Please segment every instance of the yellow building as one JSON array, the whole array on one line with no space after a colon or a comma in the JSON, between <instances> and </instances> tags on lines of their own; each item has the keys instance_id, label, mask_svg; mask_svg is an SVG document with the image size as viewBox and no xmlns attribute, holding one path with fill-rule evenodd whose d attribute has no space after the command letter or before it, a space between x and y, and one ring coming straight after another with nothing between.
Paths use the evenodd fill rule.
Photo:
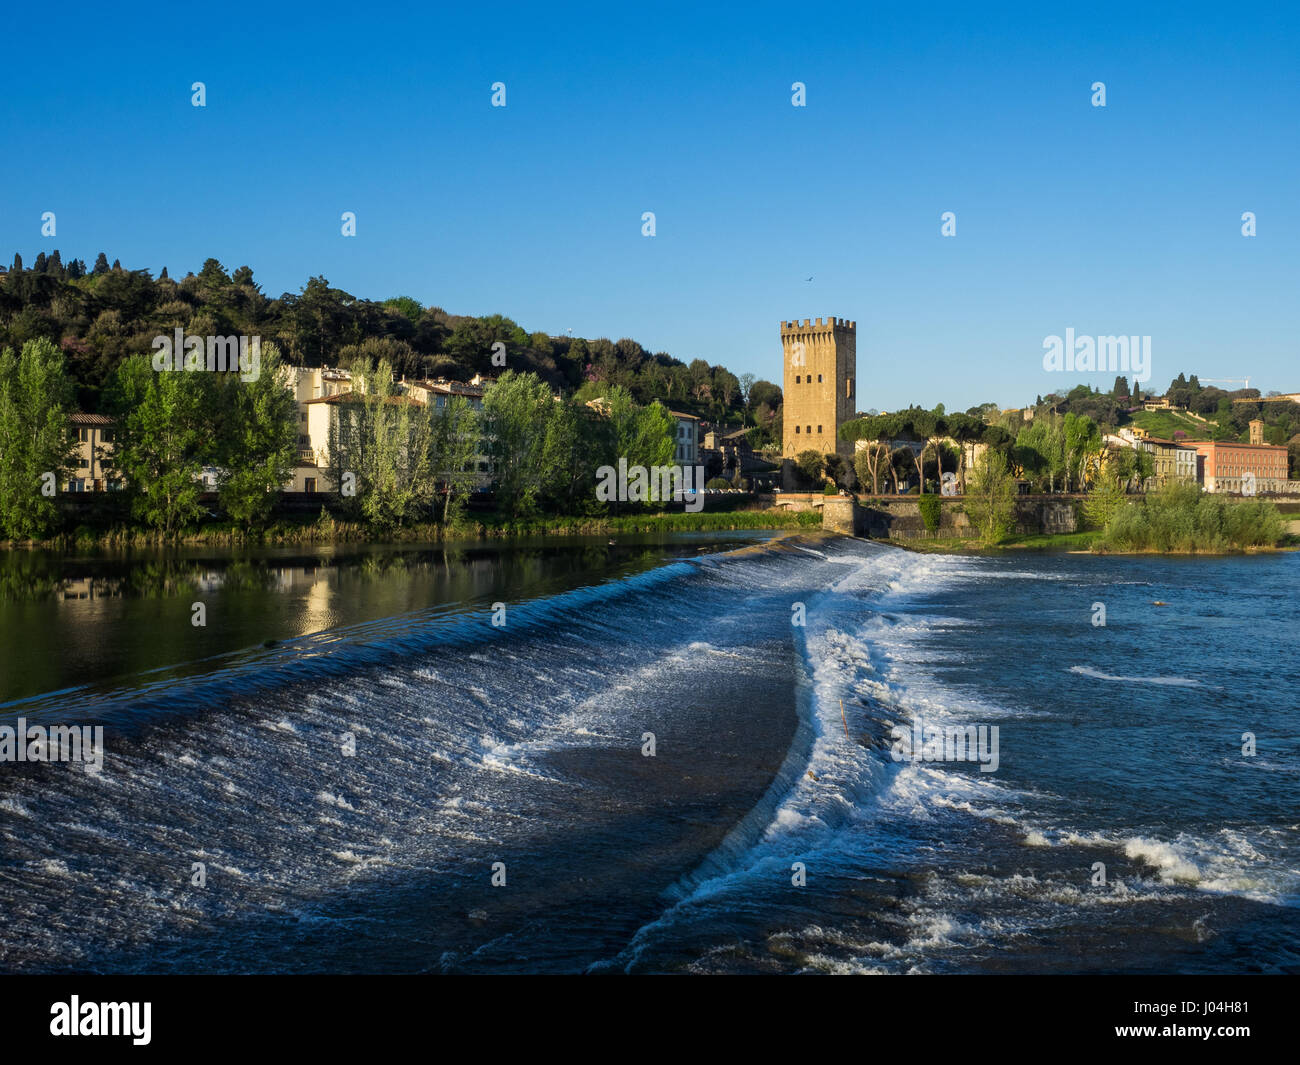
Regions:
<instances>
[{"instance_id":1,"label":"yellow building","mask_svg":"<svg viewBox=\"0 0 1300 1065\"><path fill-rule=\"evenodd\" d=\"M313 422L311 405L314 401L350 392L352 387L351 376L347 371L328 367L307 367L285 366L280 370L284 384L294 395L297 406L298 432L298 460L295 466L291 483L285 489L294 492L311 492L333 490L325 481L325 457L327 453L328 416L326 411L321 411Z\"/></svg>"},{"instance_id":2,"label":"yellow building","mask_svg":"<svg viewBox=\"0 0 1300 1065\"><path fill-rule=\"evenodd\" d=\"M72 454L70 475L61 490L69 492L92 492L110 490L121 487L120 483L112 480L108 467L114 447L114 419L98 414L73 413L69 417L70 432L77 449Z\"/></svg>"},{"instance_id":3,"label":"yellow building","mask_svg":"<svg viewBox=\"0 0 1300 1065\"><path fill-rule=\"evenodd\" d=\"M783 458L791 459L807 449L823 454L837 452L850 464L853 457L853 443L839 440L838 433L840 426L854 417L856 406L856 323L838 317L812 320L781 322L781 335L784 359L783 418Z\"/></svg>"}]
</instances>

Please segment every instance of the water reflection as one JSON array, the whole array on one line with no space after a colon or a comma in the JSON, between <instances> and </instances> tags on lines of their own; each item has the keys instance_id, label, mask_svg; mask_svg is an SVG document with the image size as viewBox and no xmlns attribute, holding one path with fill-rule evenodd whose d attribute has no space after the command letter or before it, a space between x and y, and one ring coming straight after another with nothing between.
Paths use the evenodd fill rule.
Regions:
<instances>
[{"instance_id":1,"label":"water reflection","mask_svg":"<svg viewBox=\"0 0 1300 1065\"><path fill-rule=\"evenodd\" d=\"M175 664L204 660L230 651L315 633L329 628L444 606L515 602L647 569L671 558L728 548L770 537L769 532L736 532L691 535L622 537L616 546L599 537L557 537L523 541L401 545L318 545L253 549L212 548L70 557L51 552L11 551L0 554L0 645L15 652L0 659L0 702ZM203 603L203 624L195 624L194 605Z\"/></svg>"}]
</instances>

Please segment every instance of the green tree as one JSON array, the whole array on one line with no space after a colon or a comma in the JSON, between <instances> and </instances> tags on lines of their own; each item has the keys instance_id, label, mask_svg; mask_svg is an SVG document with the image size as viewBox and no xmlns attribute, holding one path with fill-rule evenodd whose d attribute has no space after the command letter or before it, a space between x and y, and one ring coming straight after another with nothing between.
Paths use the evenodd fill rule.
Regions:
<instances>
[{"instance_id":1,"label":"green tree","mask_svg":"<svg viewBox=\"0 0 1300 1065\"><path fill-rule=\"evenodd\" d=\"M814 450L809 449L799 453L795 459L795 466L808 484L815 486L821 479L824 467L825 456Z\"/></svg>"},{"instance_id":2,"label":"green tree","mask_svg":"<svg viewBox=\"0 0 1300 1065\"><path fill-rule=\"evenodd\" d=\"M535 374L508 371L484 393L484 410L499 507L513 518L530 513L535 509L545 473L542 458L547 424L556 404L550 390Z\"/></svg>"},{"instance_id":3,"label":"green tree","mask_svg":"<svg viewBox=\"0 0 1300 1065\"><path fill-rule=\"evenodd\" d=\"M119 365L107 388L106 403L117 419L114 450L109 460L114 474L126 480L134 516L170 536L202 512L199 498L202 488L199 477L213 446L210 429L214 411L206 373L179 371L154 372L148 355L134 355Z\"/></svg>"},{"instance_id":4,"label":"green tree","mask_svg":"<svg viewBox=\"0 0 1300 1065\"><path fill-rule=\"evenodd\" d=\"M413 323L418 323L424 311L423 306L414 298L407 296L397 296L385 301L385 305L393 309L407 318Z\"/></svg>"},{"instance_id":5,"label":"green tree","mask_svg":"<svg viewBox=\"0 0 1300 1065\"><path fill-rule=\"evenodd\" d=\"M542 450L543 484L547 496L562 513L574 514L578 511L584 491L589 491L594 481L594 459L604 448L593 448L590 409L580 402L571 399L557 404L548 420Z\"/></svg>"},{"instance_id":6,"label":"green tree","mask_svg":"<svg viewBox=\"0 0 1300 1065\"><path fill-rule=\"evenodd\" d=\"M890 464L891 458L889 443L904 432L903 422L899 415L873 415L847 422L840 427L839 438L849 441L869 441L869 447L855 455L855 469L861 482L865 484L871 481L873 494L879 494L880 472L892 472Z\"/></svg>"},{"instance_id":7,"label":"green tree","mask_svg":"<svg viewBox=\"0 0 1300 1065\"><path fill-rule=\"evenodd\" d=\"M380 528L392 528L418 516L430 506L435 486L430 466L432 425L428 406L404 394L394 379L392 365L383 359L372 369L362 361L351 365L352 391L344 394L336 404L329 435L330 466L336 482L343 488L346 473L355 475L355 506L365 520Z\"/></svg>"},{"instance_id":8,"label":"green tree","mask_svg":"<svg viewBox=\"0 0 1300 1065\"><path fill-rule=\"evenodd\" d=\"M260 373L255 380L245 381L235 374L225 375L221 382L224 416L217 442L218 462L222 469L218 484L221 506L232 519L247 526L264 524L287 481L292 477L297 454L297 405L282 379L280 354L274 343L262 347Z\"/></svg>"},{"instance_id":9,"label":"green tree","mask_svg":"<svg viewBox=\"0 0 1300 1065\"><path fill-rule=\"evenodd\" d=\"M1098 471L1098 477L1083 502L1082 509L1089 524L1095 529L1105 529L1115 514L1126 502L1126 494L1124 489L1123 460L1118 453L1111 453L1104 458Z\"/></svg>"},{"instance_id":10,"label":"green tree","mask_svg":"<svg viewBox=\"0 0 1300 1065\"><path fill-rule=\"evenodd\" d=\"M847 471L848 465L843 458L836 452L830 452L825 455L824 462L824 474L834 485L842 487Z\"/></svg>"},{"instance_id":11,"label":"green tree","mask_svg":"<svg viewBox=\"0 0 1300 1065\"><path fill-rule=\"evenodd\" d=\"M430 468L442 485L443 499L442 519L445 525L462 510L465 498L478 483L478 472L476 468L482 446L480 417L464 396L451 396L440 414L434 412L430 444L431 449Z\"/></svg>"},{"instance_id":12,"label":"green tree","mask_svg":"<svg viewBox=\"0 0 1300 1065\"><path fill-rule=\"evenodd\" d=\"M949 434L956 443L956 470L957 480L964 488L966 475L967 453L971 446L982 441L988 427L981 417L966 413L947 416ZM942 473L939 480L942 484Z\"/></svg>"},{"instance_id":13,"label":"green tree","mask_svg":"<svg viewBox=\"0 0 1300 1065\"><path fill-rule=\"evenodd\" d=\"M976 459L969 476L964 508L972 525L986 545L998 543L1015 528L1015 480L1008 469L1005 457L993 448L989 448Z\"/></svg>"},{"instance_id":14,"label":"green tree","mask_svg":"<svg viewBox=\"0 0 1300 1065\"><path fill-rule=\"evenodd\" d=\"M942 514L942 508L941 497L936 494L930 493L921 495L918 502L919 511L926 529L931 532L936 532L940 526Z\"/></svg>"},{"instance_id":15,"label":"green tree","mask_svg":"<svg viewBox=\"0 0 1300 1065\"><path fill-rule=\"evenodd\" d=\"M1072 412L1065 415L1063 426L1066 457L1066 486L1068 491L1072 484L1079 491L1084 491L1087 466L1090 460L1101 448L1101 436L1099 428L1092 419L1084 415L1076 415Z\"/></svg>"},{"instance_id":16,"label":"green tree","mask_svg":"<svg viewBox=\"0 0 1300 1065\"><path fill-rule=\"evenodd\" d=\"M855 450L854 467L859 483L864 486L871 483L873 494L879 494L879 473L888 461L888 446L870 439L865 447Z\"/></svg>"},{"instance_id":17,"label":"green tree","mask_svg":"<svg viewBox=\"0 0 1300 1065\"><path fill-rule=\"evenodd\" d=\"M1064 481L1067 470L1065 436L1060 419L1053 415L1045 413L1038 417L1028 426L1021 430L1016 439L1017 449L1029 449L1037 458L1023 454L1021 464L1025 470L1047 478L1049 492L1055 492L1058 478Z\"/></svg>"},{"instance_id":18,"label":"green tree","mask_svg":"<svg viewBox=\"0 0 1300 1065\"><path fill-rule=\"evenodd\" d=\"M73 449L67 419L72 407L74 388L65 371L63 353L46 338L28 341L17 356L11 348L0 352L0 533L10 539L44 539L59 517L54 499L41 490L52 482L45 474L53 474L52 488L56 491L66 475Z\"/></svg>"}]
</instances>

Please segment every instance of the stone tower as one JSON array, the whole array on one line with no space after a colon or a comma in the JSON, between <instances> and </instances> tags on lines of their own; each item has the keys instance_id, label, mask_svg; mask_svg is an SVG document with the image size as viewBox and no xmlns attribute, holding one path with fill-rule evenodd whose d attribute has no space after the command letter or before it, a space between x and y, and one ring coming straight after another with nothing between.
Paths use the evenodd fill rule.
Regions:
<instances>
[{"instance_id":1,"label":"stone tower","mask_svg":"<svg viewBox=\"0 0 1300 1065\"><path fill-rule=\"evenodd\" d=\"M783 396L783 458L791 459L809 448L823 454L837 452L851 465L854 454L854 444L837 439L839 427L856 413L856 322L835 318L812 320L781 322L781 331L784 359Z\"/></svg>"},{"instance_id":2,"label":"stone tower","mask_svg":"<svg viewBox=\"0 0 1300 1065\"><path fill-rule=\"evenodd\" d=\"M1262 419L1254 419L1249 422L1249 442L1253 445L1262 445L1264 442L1264 428L1265 424Z\"/></svg>"}]
</instances>

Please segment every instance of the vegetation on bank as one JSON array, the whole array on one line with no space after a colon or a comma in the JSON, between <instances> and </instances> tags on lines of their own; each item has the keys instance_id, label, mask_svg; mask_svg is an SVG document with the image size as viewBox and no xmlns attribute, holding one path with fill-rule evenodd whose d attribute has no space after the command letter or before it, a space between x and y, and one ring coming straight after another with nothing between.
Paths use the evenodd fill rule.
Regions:
<instances>
[{"instance_id":1,"label":"vegetation on bank","mask_svg":"<svg viewBox=\"0 0 1300 1065\"><path fill-rule=\"evenodd\" d=\"M1218 553L1280 546L1287 538L1286 524L1276 506L1270 501L1254 499L1230 501L1220 496L1202 493L1198 485L1171 484L1157 492L1125 503L1117 508L1099 537L1095 548L1100 551L1178 553Z\"/></svg>"},{"instance_id":2,"label":"vegetation on bank","mask_svg":"<svg viewBox=\"0 0 1300 1065\"><path fill-rule=\"evenodd\" d=\"M228 546L324 543L425 542L540 535L608 535L638 533L820 528L820 510L793 512L787 509L628 513L613 515L551 515L517 519L498 515L463 514L450 522L419 522L381 530L368 523L336 519L323 509L317 518L279 519L255 529L225 521L213 521L169 533L119 524L100 530L83 525L64 535L30 543L26 546L74 550L140 548L181 545Z\"/></svg>"},{"instance_id":3,"label":"vegetation on bank","mask_svg":"<svg viewBox=\"0 0 1300 1065\"><path fill-rule=\"evenodd\" d=\"M327 481L342 490L330 503L335 518L364 528L372 539L427 537L433 522L443 526L439 539L461 523L469 498L490 468L494 503L503 520L564 523L581 514L593 528L618 515L661 509L665 490L647 471L673 466L677 422L661 402L640 405L622 385L606 387L596 407L577 396L558 397L538 375L507 370L484 392L481 412L459 396L440 407L408 397L387 359L351 364L353 389L330 406ZM301 529L277 527L275 511L297 460L298 410L281 377L278 351L268 343L253 381L230 373L155 370L143 353L118 364L104 392L116 420L113 447L100 451L111 499L89 501L122 525L130 522L133 530L102 534L139 542L185 540L205 517L231 523L228 539L258 541L311 536ZM0 352L0 538L18 542L43 542L65 532L70 510L57 502L58 488L73 476L76 444L68 423L74 386L63 351L43 337ZM209 472L216 481L215 511L208 510L203 479ZM626 483L610 484L615 469Z\"/></svg>"},{"instance_id":4,"label":"vegetation on bank","mask_svg":"<svg viewBox=\"0 0 1300 1065\"><path fill-rule=\"evenodd\" d=\"M1300 546L1300 538L1287 533L1287 523L1278 506L1271 501L1254 499L1235 500L1202 492L1198 485L1174 484L1148 495L1122 497L1115 506L1083 504L1085 518L1105 514L1105 522L1096 522L1097 527L1064 534L1011 534L1009 526L992 521L988 503L977 504L973 514L970 500L961 504L971 518L972 536L893 541L914 550L930 553L964 553L1003 549L1089 551L1106 553L1219 554Z\"/></svg>"},{"instance_id":5,"label":"vegetation on bank","mask_svg":"<svg viewBox=\"0 0 1300 1065\"><path fill-rule=\"evenodd\" d=\"M1022 551L1074 551L1078 552L1091 550L1097 541L1099 534L1093 530L1075 533L1012 535L992 545L977 537L959 537L917 540L894 540L890 542L907 549L923 553L946 554L973 554L996 553L1009 550Z\"/></svg>"}]
</instances>

